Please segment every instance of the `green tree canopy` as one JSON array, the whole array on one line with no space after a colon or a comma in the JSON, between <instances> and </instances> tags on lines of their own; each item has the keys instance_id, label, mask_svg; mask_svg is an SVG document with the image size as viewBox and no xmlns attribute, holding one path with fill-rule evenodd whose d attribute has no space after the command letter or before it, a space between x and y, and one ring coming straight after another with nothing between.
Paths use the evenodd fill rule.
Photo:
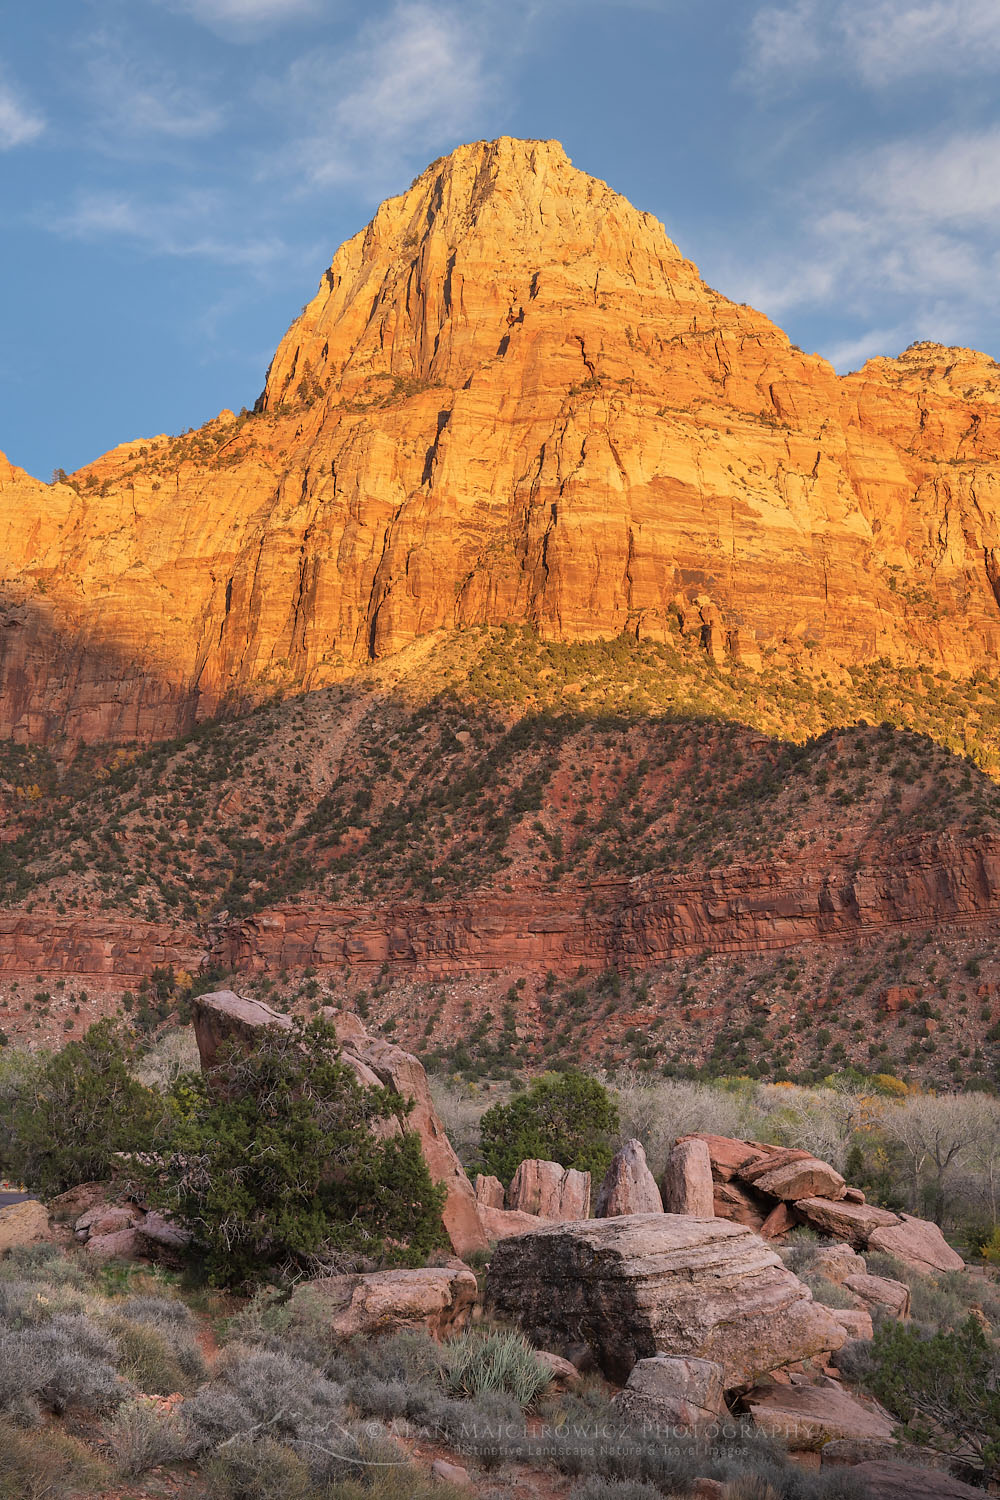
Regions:
<instances>
[{"instance_id":1,"label":"green tree canopy","mask_svg":"<svg viewBox=\"0 0 1000 1500\"><path fill-rule=\"evenodd\" d=\"M54 1195L82 1182L110 1177L116 1152L148 1150L163 1105L156 1094L139 1083L130 1072L131 1046L122 1031L109 1019L92 1025L80 1039L69 1044L39 1064L9 1065L10 1080L0 1092L0 1166L5 1173L44 1195Z\"/></svg>"},{"instance_id":2,"label":"green tree canopy","mask_svg":"<svg viewBox=\"0 0 1000 1500\"><path fill-rule=\"evenodd\" d=\"M481 1147L485 1168L508 1185L521 1161L536 1158L556 1161L564 1167L590 1171L596 1182L603 1177L611 1160L613 1140L619 1121L618 1106L600 1082L576 1070L542 1076L525 1092L504 1105L494 1105L481 1119Z\"/></svg>"},{"instance_id":3,"label":"green tree canopy","mask_svg":"<svg viewBox=\"0 0 1000 1500\"><path fill-rule=\"evenodd\" d=\"M971 1316L957 1328L928 1336L918 1328L889 1319L878 1328L871 1347L872 1368L865 1378L870 1390L902 1425L908 1440L960 1457L982 1468L986 1479L995 1478L1000 1469L1000 1351L976 1318Z\"/></svg>"},{"instance_id":4,"label":"green tree canopy","mask_svg":"<svg viewBox=\"0 0 1000 1500\"><path fill-rule=\"evenodd\" d=\"M428 1252L445 1241L440 1214L445 1192L431 1181L417 1136L410 1132L385 1137L376 1126L407 1109L390 1089L361 1086L352 1070L340 1060L335 1034L326 1022L296 1020L290 1031L266 1030L250 1052L230 1047L210 1074L183 1074L170 1089L166 1135L152 1164L136 1168L144 1195L185 1224L205 1251L209 1273L218 1283L241 1284L316 1266L422 1262Z\"/></svg>"}]
</instances>

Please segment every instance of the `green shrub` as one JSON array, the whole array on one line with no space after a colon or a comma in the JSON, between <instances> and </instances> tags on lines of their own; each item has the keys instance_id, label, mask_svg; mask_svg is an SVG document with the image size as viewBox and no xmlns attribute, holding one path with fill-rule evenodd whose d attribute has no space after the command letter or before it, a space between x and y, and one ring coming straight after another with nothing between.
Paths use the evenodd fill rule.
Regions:
<instances>
[{"instance_id":1,"label":"green shrub","mask_svg":"<svg viewBox=\"0 0 1000 1500\"><path fill-rule=\"evenodd\" d=\"M574 1485L569 1493L569 1500L661 1500L661 1493L655 1486L639 1481L609 1479L597 1476L593 1476Z\"/></svg>"},{"instance_id":2,"label":"green shrub","mask_svg":"<svg viewBox=\"0 0 1000 1500\"><path fill-rule=\"evenodd\" d=\"M81 1442L50 1427L28 1432L0 1419L0 1500L60 1500L96 1489L108 1479L106 1468Z\"/></svg>"},{"instance_id":3,"label":"green shrub","mask_svg":"<svg viewBox=\"0 0 1000 1500\"><path fill-rule=\"evenodd\" d=\"M210 1075L184 1074L170 1090L170 1118L160 1159L135 1169L138 1190L189 1228L205 1250L209 1273L218 1283L245 1284L322 1264L340 1269L379 1260L416 1265L445 1240L440 1214L445 1191L432 1184L417 1136L411 1133L380 1140L371 1129L378 1121L408 1109L389 1089L363 1087L341 1059L334 1032L325 1022L296 1020L289 1031L266 1030L249 1053L230 1048Z\"/></svg>"},{"instance_id":4,"label":"green shrub","mask_svg":"<svg viewBox=\"0 0 1000 1500\"><path fill-rule=\"evenodd\" d=\"M903 1426L907 1439L942 1452L972 1456L987 1480L1000 1472L1000 1350L972 1315L955 1330L929 1335L916 1327L887 1319L879 1328L871 1345L872 1367L865 1380L869 1389Z\"/></svg>"},{"instance_id":5,"label":"green shrub","mask_svg":"<svg viewBox=\"0 0 1000 1500\"><path fill-rule=\"evenodd\" d=\"M204 1473L212 1500L312 1500L314 1493L306 1465L291 1449L268 1438L239 1437L215 1454L205 1465Z\"/></svg>"},{"instance_id":6,"label":"green shrub","mask_svg":"<svg viewBox=\"0 0 1000 1500\"><path fill-rule=\"evenodd\" d=\"M531 1346L521 1334L508 1331L486 1333L468 1332L447 1346L444 1376L446 1387L452 1394L471 1397L497 1392L513 1397L522 1408L530 1407L552 1379L551 1372L540 1362Z\"/></svg>"},{"instance_id":7,"label":"green shrub","mask_svg":"<svg viewBox=\"0 0 1000 1500\"><path fill-rule=\"evenodd\" d=\"M123 1036L110 1020L93 1024L82 1038L49 1057L38 1071L28 1070L0 1098L0 1169L7 1175L24 1182L44 1195L54 1195L80 1182L110 1177L115 1152L148 1149L160 1108L157 1096L137 1082L130 1072L131 1052Z\"/></svg>"},{"instance_id":8,"label":"green shrub","mask_svg":"<svg viewBox=\"0 0 1000 1500\"><path fill-rule=\"evenodd\" d=\"M108 1326L118 1347L118 1366L127 1379L140 1391L147 1394L168 1395L177 1392L189 1394L197 1382L198 1371L183 1369L167 1338L155 1327L118 1315L110 1319Z\"/></svg>"},{"instance_id":9,"label":"green shrub","mask_svg":"<svg viewBox=\"0 0 1000 1500\"><path fill-rule=\"evenodd\" d=\"M182 1419L177 1414L163 1411L141 1401L130 1401L123 1404L102 1429L103 1440L116 1470L125 1477L135 1476L161 1464L177 1462L189 1456L192 1450L191 1438Z\"/></svg>"},{"instance_id":10,"label":"green shrub","mask_svg":"<svg viewBox=\"0 0 1000 1500\"><path fill-rule=\"evenodd\" d=\"M481 1119L481 1146L485 1170L508 1185L521 1161L536 1158L553 1160L568 1168L590 1171L597 1182L603 1177L611 1160L613 1136L618 1127L618 1107L609 1092L596 1080L574 1070L563 1073L544 1075L533 1083L530 1089L505 1105L496 1104Z\"/></svg>"}]
</instances>

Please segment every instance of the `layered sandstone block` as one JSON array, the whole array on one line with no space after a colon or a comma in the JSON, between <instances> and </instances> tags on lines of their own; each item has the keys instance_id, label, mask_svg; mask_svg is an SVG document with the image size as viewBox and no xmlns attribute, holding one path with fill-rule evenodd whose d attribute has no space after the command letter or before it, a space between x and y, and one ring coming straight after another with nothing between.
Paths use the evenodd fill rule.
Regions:
<instances>
[{"instance_id":1,"label":"layered sandstone block","mask_svg":"<svg viewBox=\"0 0 1000 1500\"><path fill-rule=\"evenodd\" d=\"M726 1388L750 1382L756 1375L812 1354L841 1347L845 1330L755 1234L733 1223L657 1213L548 1226L498 1244L490 1261L486 1295L496 1314L520 1325L534 1342L555 1349L586 1345L609 1378L624 1382L637 1361L662 1353L714 1361L722 1366Z\"/></svg>"}]
</instances>

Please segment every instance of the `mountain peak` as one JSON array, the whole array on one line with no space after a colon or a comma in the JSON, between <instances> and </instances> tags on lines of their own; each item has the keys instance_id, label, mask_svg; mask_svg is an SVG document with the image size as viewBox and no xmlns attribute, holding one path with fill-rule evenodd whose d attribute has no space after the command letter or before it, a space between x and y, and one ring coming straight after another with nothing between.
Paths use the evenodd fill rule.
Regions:
<instances>
[{"instance_id":1,"label":"mountain peak","mask_svg":"<svg viewBox=\"0 0 1000 1500\"><path fill-rule=\"evenodd\" d=\"M307 388L343 386L350 392L375 375L461 385L483 361L494 358L514 319L522 323L531 305L607 300L617 288L658 293L669 280L700 286L696 268L685 261L655 216L639 211L602 181L574 168L560 142L502 138L463 145L430 165L403 194L384 201L368 225L339 249L315 296L289 330L272 363L260 405L266 411L288 402L304 380Z\"/></svg>"}]
</instances>

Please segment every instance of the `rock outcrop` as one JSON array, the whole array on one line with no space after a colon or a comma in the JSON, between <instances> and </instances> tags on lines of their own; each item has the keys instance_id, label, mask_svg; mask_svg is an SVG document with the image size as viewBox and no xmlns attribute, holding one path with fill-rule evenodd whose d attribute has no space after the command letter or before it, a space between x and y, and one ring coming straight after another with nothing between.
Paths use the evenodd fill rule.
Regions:
<instances>
[{"instance_id":1,"label":"rock outcrop","mask_svg":"<svg viewBox=\"0 0 1000 1500\"><path fill-rule=\"evenodd\" d=\"M413 1055L382 1039L368 1036L357 1017L333 1011L329 1016L338 1035L342 1061L352 1068L362 1084L387 1087L412 1106L399 1112L399 1126L417 1133L432 1180L446 1188L447 1196L441 1216L456 1254L464 1255L486 1248L487 1239L480 1220L473 1188L457 1157L435 1112L423 1066ZM287 1030L291 1019L261 1002L242 997L229 990L198 996L193 1005L194 1027L203 1069L214 1066L224 1044L248 1045L263 1026Z\"/></svg>"},{"instance_id":2,"label":"rock outcrop","mask_svg":"<svg viewBox=\"0 0 1000 1500\"><path fill-rule=\"evenodd\" d=\"M563 1168L558 1162L530 1159L519 1164L506 1195L506 1203L508 1210L535 1215L546 1220L565 1220L586 1219L590 1216L591 1173Z\"/></svg>"},{"instance_id":3,"label":"rock outcrop","mask_svg":"<svg viewBox=\"0 0 1000 1500\"><path fill-rule=\"evenodd\" d=\"M820 1232L844 1241L856 1249L864 1249L867 1245L870 1237L876 1230L900 1223L898 1215L867 1204L860 1205L842 1201L835 1202L819 1198L809 1198L796 1201L795 1208L802 1221Z\"/></svg>"},{"instance_id":4,"label":"rock outcrop","mask_svg":"<svg viewBox=\"0 0 1000 1500\"><path fill-rule=\"evenodd\" d=\"M844 1330L756 1235L735 1224L659 1213L550 1225L497 1245L489 1264L486 1299L498 1315L521 1325L534 1342L557 1351L586 1345L607 1376L624 1383L636 1362L660 1353L711 1360L723 1366L726 1387L738 1386L786 1362L842 1346Z\"/></svg>"},{"instance_id":5,"label":"rock outcrop","mask_svg":"<svg viewBox=\"0 0 1000 1500\"><path fill-rule=\"evenodd\" d=\"M868 1249L892 1254L898 1260L925 1274L941 1271L961 1271L965 1264L961 1256L949 1246L938 1226L930 1222L902 1213L898 1224L877 1227L868 1237Z\"/></svg>"},{"instance_id":6,"label":"rock outcrop","mask_svg":"<svg viewBox=\"0 0 1000 1500\"><path fill-rule=\"evenodd\" d=\"M801 353L766 317L709 289L655 219L572 166L558 142L503 140L466 145L431 166L337 252L316 294L279 345L254 416L223 414L189 437L126 443L60 484L44 485L0 459L0 541L5 571L0 638L0 736L24 738L147 739L185 729L226 702L256 700L276 688L312 688L441 628L531 622L547 637L584 640L630 632L664 640L674 619L712 654L759 666L764 649L787 659L808 650L821 662L934 661L960 673L995 664L999 646L1000 370L986 355L924 343L840 379L821 357Z\"/></svg>"},{"instance_id":7,"label":"rock outcrop","mask_svg":"<svg viewBox=\"0 0 1000 1500\"><path fill-rule=\"evenodd\" d=\"M50 1238L48 1211L42 1203L33 1199L26 1200L0 1207L0 1255L14 1248L44 1242Z\"/></svg>"},{"instance_id":8,"label":"rock outcrop","mask_svg":"<svg viewBox=\"0 0 1000 1500\"><path fill-rule=\"evenodd\" d=\"M725 1374L721 1365L709 1360L657 1355L640 1361L633 1366L624 1389L614 1398L614 1405L618 1411L642 1425L676 1427L698 1430L717 1423L726 1410L724 1400Z\"/></svg>"},{"instance_id":9,"label":"rock outcrop","mask_svg":"<svg viewBox=\"0 0 1000 1500\"><path fill-rule=\"evenodd\" d=\"M663 1212L663 1207L659 1190L647 1163L644 1149L637 1139L629 1139L619 1150L612 1159L598 1195L595 1207L595 1218L609 1218L624 1215Z\"/></svg>"},{"instance_id":10,"label":"rock outcrop","mask_svg":"<svg viewBox=\"0 0 1000 1500\"><path fill-rule=\"evenodd\" d=\"M815 1449L832 1440L860 1438L886 1441L893 1437L893 1424L884 1414L847 1394L832 1379L819 1385L769 1386L751 1392L746 1399L747 1408L759 1430L782 1441L792 1448Z\"/></svg>"},{"instance_id":11,"label":"rock outcrop","mask_svg":"<svg viewBox=\"0 0 1000 1500\"><path fill-rule=\"evenodd\" d=\"M330 1276L299 1284L294 1291L288 1307L292 1325L328 1333L333 1339L354 1338L365 1339L409 1329L424 1328L437 1340L456 1335L467 1325L477 1298L476 1276L466 1266L385 1271L366 1274Z\"/></svg>"},{"instance_id":12,"label":"rock outcrop","mask_svg":"<svg viewBox=\"0 0 1000 1500\"><path fill-rule=\"evenodd\" d=\"M704 1140L693 1138L680 1141L674 1146L668 1158L661 1181L661 1193L664 1210L669 1213L684 1214L696 1217L713 1217L715 1213L713 1187L712 1164L708 1146Z\"/></svg>"}]
</instances>

